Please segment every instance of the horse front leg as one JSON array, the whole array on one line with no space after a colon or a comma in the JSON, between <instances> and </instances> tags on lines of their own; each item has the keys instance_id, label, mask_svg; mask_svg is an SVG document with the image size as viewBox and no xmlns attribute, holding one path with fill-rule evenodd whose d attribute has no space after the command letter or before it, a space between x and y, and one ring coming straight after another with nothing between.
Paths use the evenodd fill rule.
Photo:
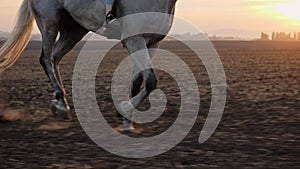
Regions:
<instances>
[{"instance_id":1,"label":"horse front leg","mask_svg":"<svg viewBox=\"0 0 300 169\"><path fill-rule=\"evenodd\" d=\"M120 106L123 115L126 115L123 119L124 126L124 130L130 130L134 129L132 121L131 122L133 110L139 106L142 102L152 91L156 89L156 83L157 81L152 67L151 60L155 53L158 46L158 44L151 46L151 50L148 50L145 39L141 37L135 37L126 41L126 46L130 54L133 61L133 77L131 87L130 99L121 103ZM146 84L142 91L140 88L143 82Z\"/></svg>"},{"instance_id":2,"label":"horse front leg","mask_svg":"<svg viewBox=\"0 0 300 169\"><path fill-rule=\"evenodd\" d=\"M152 91L156 89L156 84L157 80L152 67L152 62L151 60L156 53L156 52L158 48L158 43L155 44L141 51L141 53L137 53L137 55L141 54L142 55L146 54L145 58L139 59L135 59L133 58L134 62L134 71L138 73L138 79L134 78L133 84L131 90L131 94L134 94L131 98L130 100L134 108L137 108L141 103ZM143 81L145 82L145 87L141 92L140 87ZM136 65L142 65L142 69L138 66ZM141 62L145 63L143 64L139 63ZM142 56L137 56L135 57L140 57ZM132 56L134 55L131 56L134 57L136 56Z\"/></svg>"}]
</instances>

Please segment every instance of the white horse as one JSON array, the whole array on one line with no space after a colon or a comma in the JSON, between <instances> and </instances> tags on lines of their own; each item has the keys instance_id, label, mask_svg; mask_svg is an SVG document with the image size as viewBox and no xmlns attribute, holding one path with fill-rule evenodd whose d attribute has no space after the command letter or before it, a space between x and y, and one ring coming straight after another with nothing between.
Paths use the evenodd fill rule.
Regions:
<instances>
[{"instance_id":1,"label":"white horse","mask_svg":"<svg viewBox=\"0 0 300 169\"><path fill-rule=\"evenodd\" d=\"M29 41L34 21L35 20L42 36L42 52L40 58L40 62L44 70L55 90L55 99L52 106L55 110L57 114L64 118L68 117L68 113L70 109L67 102L65 90L60 76L58 64L65 55L90 31L97 33L105 21L105 0L24 0L20 8L17 22L10 38L4 44L0 50L0 73L14 64L26 47ZM131 14L147 12L156 12L174 15L176 0L116 0L115 5L115 10L117 17L127 16ZM148 62L146 63L135 63L147 67L151 66L149 59L154 55L154 52L150 52L149 48L158 48L158 43L166 36L155 34L144 34L142 35L134 36L124 39L122 42L134 59ZM133 78L132 82L130 103L136 108L156 87L156 78L152 68L143 71ZM171 24L160 25L170 31ZM140 88L144 81L145 87L141 92ZM145 51L138 54L133 54L137 51ZM60 35L58 40L56 41L58 34ZM136 28L141 25L135 25Z\"/></svg>"}]
</instances>

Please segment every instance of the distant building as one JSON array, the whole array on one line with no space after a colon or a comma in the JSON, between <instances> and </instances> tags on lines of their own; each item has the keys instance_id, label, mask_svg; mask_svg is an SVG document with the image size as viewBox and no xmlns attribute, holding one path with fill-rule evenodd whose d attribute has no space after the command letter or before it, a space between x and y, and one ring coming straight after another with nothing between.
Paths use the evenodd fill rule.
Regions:
<instances>
[{"instance_id":1,"label":"distant building","mask_svg":"<svg viewBox=\"0 0 300 169\"><path fill-rule=\"evenodd\" d=\"M261 36L260 40L265 41L269 41L270 39L268 34L262 32L261 35Z\"/></svg>"},{"instance_id":2,"label":"distant building","mask_svg":"<svg viewBox=\"0 0 300 169\"><path fill-rule=\"evenodd\" d=\"M272 35L271 40L276 41L300 41L300 32L296 33L298 32L293 33L289 32L290 33L282 32L273 32Z\"/></svg>"}]
</instances>

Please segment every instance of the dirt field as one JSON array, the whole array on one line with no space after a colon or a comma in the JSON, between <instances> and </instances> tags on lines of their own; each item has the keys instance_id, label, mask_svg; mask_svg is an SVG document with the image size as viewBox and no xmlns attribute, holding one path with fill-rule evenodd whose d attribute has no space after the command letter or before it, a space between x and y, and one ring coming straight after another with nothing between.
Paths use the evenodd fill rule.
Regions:
<instances>
[{"instance_id":1,"label":"dirt field","mask_svg":"<svg viewBox=\"0 0 300 169\"><path fill-rule=\"evenodd\" d=\"M215 168L300 168L299 156L300 150L300 43L294 42L218 42L214 43L221 57L227 77L228 89L228 95L224 115L218 128L212 137L203 144L198 144L198 138L210 106L210 84L204 67L194 54L182 45L172 42L163 42L162 48L172 51L182 58L189 66L196 76L201 94L201 103L199 115L196 123L186 138L178 146L163 154L155 157L143 159L135 159L123 158L109 153L99 147L86 135L76 118L72 121L64 121L55 118L50 110L50 102L53 98L53 90L40 65L38 59L40 54L39 43L35 42L30 44L28 48L16 64L0 76L0 168L124 168ZM98 73L96 87L97 99L100 109L111 126L117 126L122 122L114 116L116 110L113 105L110 93L110 85L112 74L117 66L126 56L127 52L118 45L105 59ZM160 118L152 123L138 126L144 132L137 134L128 134L134 137L147 137L156 135L164 131L171 126L177 116L180 105L180 98L178 86L170 76L161 71L156 71L159 82L157 86L167 94L168 102L167 109ZM80 47L77 48L65 57L61 65L61 70L72 109L71 86L72 72ZM145 110L150 106L146 103L140 107Z\"/></svg>"}]
</instances>

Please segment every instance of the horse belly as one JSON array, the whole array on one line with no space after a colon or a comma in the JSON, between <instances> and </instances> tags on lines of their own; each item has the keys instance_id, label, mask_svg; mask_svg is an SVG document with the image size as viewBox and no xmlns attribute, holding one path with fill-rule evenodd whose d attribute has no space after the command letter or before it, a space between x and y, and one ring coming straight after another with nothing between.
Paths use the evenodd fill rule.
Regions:
<instances>
[{"instance_id":1,"label":"horse belly","mask_svg":"<svg viewBox=\"0 0 300 169\"><path fill-rule=\"evenodd\" d=\"M69 13L73 18L75 20L82 26L88 30L92 31L96 31L101 28L105 20L105 4L103 0L59 0L64 9L69 12Z\"/></svg>"}]
</instances>

